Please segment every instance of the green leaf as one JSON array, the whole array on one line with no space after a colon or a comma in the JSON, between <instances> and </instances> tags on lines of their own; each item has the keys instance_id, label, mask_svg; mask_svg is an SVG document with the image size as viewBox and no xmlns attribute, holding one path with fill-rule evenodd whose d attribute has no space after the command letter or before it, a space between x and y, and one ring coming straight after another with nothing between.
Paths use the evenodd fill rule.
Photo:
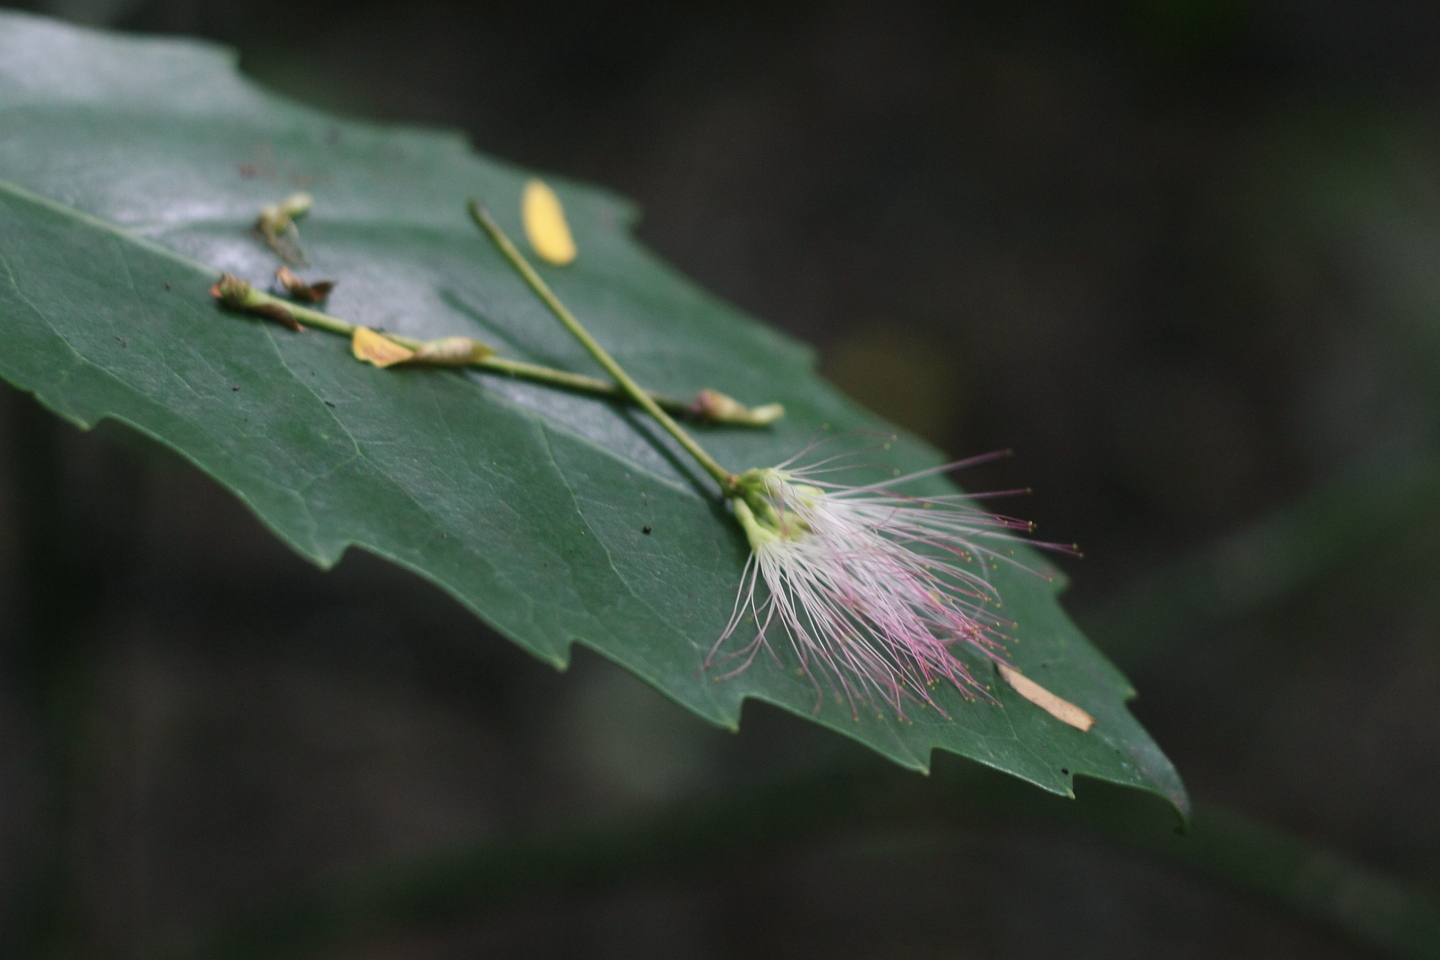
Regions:
<instances>
[{"instance_id":1,"label":"green leaf","mask_svg":"<svg viewBox=\"0 0 1440 960\"><path fill-rule=\"evenodd\" d=\"M1098 718L1089 734L1064 725L1010 690L984 662L971 667L993 687L996 703L966 701L951 689L936 691L950 718L915 709L909 719L852 713L786 665L765 660L721 683L702 664L729 618L748 548L711 484L650 421L616 404L477 373L373 368L352 360L344 339L221 312L206 291L221 268L265 285L279 261L250 231L258 210L302 186L316 197L299 230L316 275L338 278L330 313L418 338L472 335L513 357L592 374L599 372L467 218L464 200L477 195L517 237L524 171L474 154L459 135L340 120L266 94L237 74L232 53L195 43L110 36L19 14L0 16L0 374L67 419L86 428L108 416L173 448L240 497L278 536L315 564L330 566L353 544L431 579L517 644L560 667L577 641L615 660L714 724L737 726L744 698L761 699L844 733L908 768L927 769L932 749L952 751L1064 794L1076 773L1159 792L1183 811L1188 803L1175 771L1123 704L1134 692L1061 611L1051 581L1019 569L994 574L1016 629L1009 656L1026 674ZM634 207L596 188L552 181L568 212L580 256L570 267L542 269L558 293L642 384L681 397L711 386L750 404L781 400L790 414L771 430L705 430L704 443L730 469L778 464L826 430L854 448L893 431L816 378L810 351L697 289L631 239ZM934 449L900 435L883 456L905 472L941 462ZM927 491L954 490L940 478Z\"/></svg>"}]
</instances>

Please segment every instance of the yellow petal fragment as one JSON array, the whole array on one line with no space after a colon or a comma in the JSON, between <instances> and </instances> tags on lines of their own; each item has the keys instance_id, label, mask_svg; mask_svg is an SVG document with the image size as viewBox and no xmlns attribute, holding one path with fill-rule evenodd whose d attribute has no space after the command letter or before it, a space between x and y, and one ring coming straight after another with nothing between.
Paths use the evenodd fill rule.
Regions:
<instances>
[{"instance_id":1,"label":"yellow petal fragment","mask_svg":"<svg viewBox=\"0 0 1440 960\"><path fill-rule=\"evenodd\" d=\"M405 362L416 364L447 366L462 366L477 363L496 353L493 348L467 337L456 336L425 342Z\"/></svg>"},{"instance_id":2,"label":"yellow petal fragment","mask_svg":"<svg viewBox=\"0 0 1440 960\"><path fill-rule=\"evenodd\" d=\"M549 186L539 179L531 179L525 185L522 197L522 219L526 236L535 253L547 262L557 265L564 265L573 261L578 253L559 198Z\"/></svg>"},{"instance_id":3,"label":"yellow petal fragment","mask_svg":"<svg viewBox=\"0 0 1440 960\"><path fill-rule=\"evenodd\" d=\"M415 356L415 352L390 340L377 332L362 326L356 326L352 336L352 351L355 358L380 368L384 368L409 360Z\"/></svg>"},{"instance_id":4,"label":"yellow petal fragment","mask_svg":"<svg viewBox=\"0 0 1440 960\"><path fill-rule=\"evenodd\" d=\"M1078 706L1057 696L1012 668L999 664L998 670L1007 683L1023 697L1061 721L1084 732L1088 732L1096 722L1094 718Z\"/></svg>"}]
</instances>

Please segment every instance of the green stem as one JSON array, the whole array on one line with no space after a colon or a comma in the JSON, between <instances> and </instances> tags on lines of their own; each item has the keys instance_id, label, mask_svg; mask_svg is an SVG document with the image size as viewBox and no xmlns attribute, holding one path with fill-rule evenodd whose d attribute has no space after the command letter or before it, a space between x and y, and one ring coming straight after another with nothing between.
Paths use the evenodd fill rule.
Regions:
<instances>
[{"instance_id":1,"label":"green stem","mask_svg":"<svg viewBox=\"0 0 1440 960\"><path fill-rule=\"evenodd\" d=\"M471 366L533 381L615 399L632 399L632 395L621 385L596 378L535 364L492 356L475 362ZM273 315L279 309L300 324L349 337L353 335L357 325L336 317L265 292L247 283L244 289L226 298L226 302L239 308ZM646 395L662 409L681 415L694 414L695 403L645 390ZM396 334L384 333L385 338L413 350L422 346L422 341ZM746 422L737 418L728 422Z\"/></svg>"},{"instance_id":2,"label":"green stem","mask_svg":"<svg viewBox=\"0 0 1440 960\"><path fill-rule=\"evenodd\" d=\"M356 325L300 304L267 293L243 281L239 281L244 287L238 295L232 296L227 294L222 297L229 305L274 316L277 311L282 312L303 325L346 336L353 336ZM421 341L386 333L386 337L396 343L411 349L417 349Z\"/></svg>"},{"instance_id":3,"label":"green stem","mask_svg":"<svg viewBox=\"0 0 1440 960\"><path fill-rule=\"evenodd\" d=\"M468 206L473 219L483 228L506 258L544 303L637 404L643 408L719 483L728 497L737 490L737 475L723 468L671 417L638 385L568 310L510 240L483 205L472 198Z\"/></svg>"},{"instance_id":4,"label":"green stem","mask_svg":"<svg viewBox=\"0 0 1440 960\"><path fill-rule=\"evenodd\" d=\"M618 385L596 378L529 363L497 357L489 357L476 364L478 367L534 381L617 399L629 400L631 396ZM647 395L653 399L661 408L680 415L686 415L692 412L692 402L646 390Z\"/></svg>"}]
</instances>

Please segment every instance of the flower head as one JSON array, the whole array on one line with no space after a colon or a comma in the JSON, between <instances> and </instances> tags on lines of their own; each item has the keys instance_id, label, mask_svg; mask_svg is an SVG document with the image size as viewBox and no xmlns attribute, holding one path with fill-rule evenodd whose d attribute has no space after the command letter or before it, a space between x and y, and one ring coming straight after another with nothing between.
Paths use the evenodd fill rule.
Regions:
<instances>
[{"instance_id":1,"label":"flower head","mask_svg":"<svg viewBox=\"0 0 1440 960\"><path fill-rule=\"evenodd\" d=\"M745 618L753 617L758 633L748 645L719 659L739 661L725 677L744 671L768 644L769 633L778 622L788 635L803 671L819 684L822 676L858 717L858 707L887 705L903 718L906 702L939 707L932 694L937 685L950 683L968 698L988 696L956 652L965 647L1002 664L1006 622L998 612L1000 598L987 576L996 563L1015 563L1006 545L1032 525L985 511L968 495L912 497L894 489L912 479L966 465L954 464L868 486L849 487L820 480L818 467L755 469L739 476L732 507L752 546L731 620L710 656L711 663Z\"/></svg>"}]
</instances>

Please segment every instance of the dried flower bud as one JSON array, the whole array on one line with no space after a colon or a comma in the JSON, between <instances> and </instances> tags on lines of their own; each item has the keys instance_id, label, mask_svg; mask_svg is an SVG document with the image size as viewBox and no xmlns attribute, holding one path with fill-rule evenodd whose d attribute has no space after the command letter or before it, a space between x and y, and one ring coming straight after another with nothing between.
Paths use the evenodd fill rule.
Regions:
<instances>
[{"instance_id":1,"label":"dried flower bud","mask_svg":"<svg viewBox=\"0 0 1440 960\"><path fill-rule=\"evenodd\" d=\"M289 263L299 267L308 266L309 262L299 241L299 232L293 220L309 211L314 199L308 193L297 193L276 204L267 205L261 209L255 225L256 230L276 254Z\"/></svg>"},{"instance_id":2,"label":"dried flower bud","mask_svg":"<svg viewBox=\"0 0 1440 960\"><path fill-rule=\"evenodd\" d=\"M400 344L373 330L357 326L352 335L352 352L356 359L384 368L401 364L436 366L464 366L479 363L496 352L493 348L467 337L451 337L425 342L414 348Z\"/></svg>"},{"instance_id":3,"label":"dried flower bud","mask_svg":"<svg viewBox=\"0 0 1440 960\"><path fill-rule=\"evenodd\" d=\"M227 272L222 274L218 281L210 289L210 293L228 307L242 309L246 307L246 301L253 289L249 283Z\"/></svg>"},{"instance_id":4,"label":"dried flower bud","mask_svg":"<svg viewBox=\"0 0 1440 960\"><path fill-rule=\"evenodd\" d=\"M268 300L256 292L251 284L229 273L223 273L221 277L210 289L210 293L228 308L256 314L275 321L297 332L304 329L292 314L281 305Z\"/></svg>"},{"instance_id":5,"label":"dried flower bud","mask_svg":"<svg viewBox=\"0 0 1440 960\"><path fill-rule=\"evenodd\" d=\"M718 391L705 389L698 394L690 409L692 415L696 418L718 423L729 423L756 426L769 425L784 416L784 406L777 403L767 404L753 409Z\"/></svg>"},{"instance_id":6,"label":"dried flower bud","mask_svg":"<svg viewBox=\"0 0 1440 960\"><path fill-rule=\"evenodd\" d=\"M446 366L463 366L477 363L496 353L494 349L480 342L467 337L456 336L425 342L416 351L407 363Z\"/></svg>"}]
</instances>

